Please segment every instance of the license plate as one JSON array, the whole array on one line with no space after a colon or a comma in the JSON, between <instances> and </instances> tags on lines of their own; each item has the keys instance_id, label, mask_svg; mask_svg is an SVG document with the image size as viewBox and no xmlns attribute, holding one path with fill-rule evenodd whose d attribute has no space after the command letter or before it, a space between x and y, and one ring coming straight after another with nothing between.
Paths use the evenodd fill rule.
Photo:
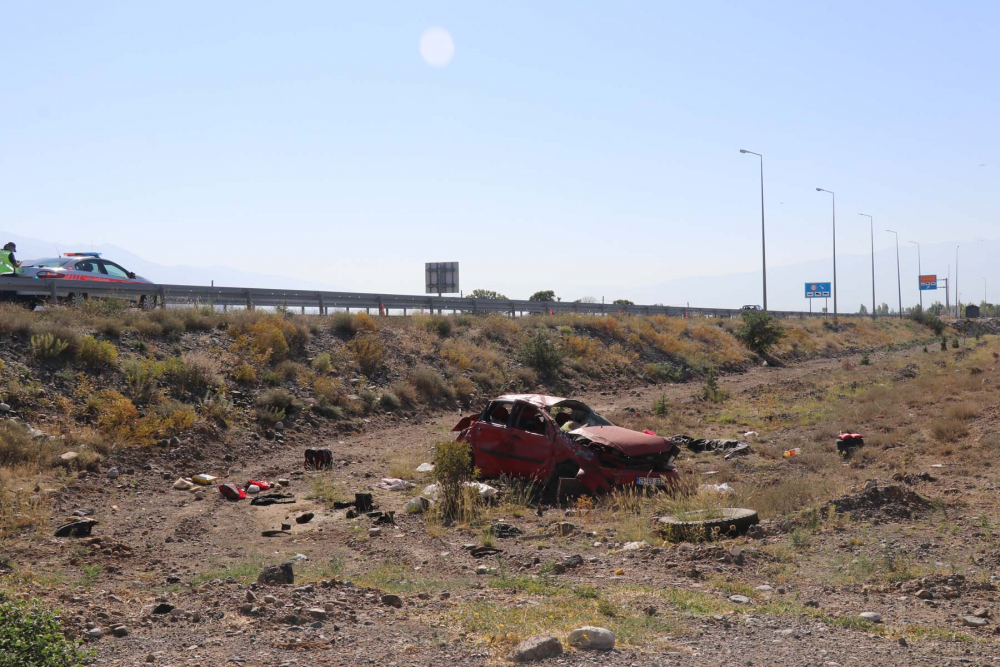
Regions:
<instances>
[{"instance_id":1,"label":"license plate","mask_svg":"<svg viewBox=\"0 0 1000 667\"><path fill-rule=\"evenodd\" d=\"M647 486L665 486L665 480L661 477L640 477L636 479L636 485Z\"/></svg>"}]
</instances>

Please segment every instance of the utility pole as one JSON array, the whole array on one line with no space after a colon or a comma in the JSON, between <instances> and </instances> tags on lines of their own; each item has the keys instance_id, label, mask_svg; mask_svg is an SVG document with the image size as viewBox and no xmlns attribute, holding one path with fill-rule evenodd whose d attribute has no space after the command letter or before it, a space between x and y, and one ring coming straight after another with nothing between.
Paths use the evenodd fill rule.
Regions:
<instances>
[{"instance_id":1,"label":"utility pole","mask_svg":"<svg viewBox=\"0 0 1000 667\"><path fill-rule=\"evenodd\" d=\"M872 312L872 320L876 319L876 308L875 285L875 274L874 251L873 220L873 216L861 213L859 215L870 218L871 249L872 284L872 297L873 301Z\"/></svg>"},{"instance_id":2,"label":"utility pole","mask_svg":"<svg viewBox=\"0 0 1000 667\"><path fill-rule=\"evenodd\" d=\"M832 195L832 215L833 247L833 289L834 311L834 323L836 324L838 320L837 293L836 262L836 228L835 205L835 192L817 187L816 191L826 192Z\"/></svg>"},{"instance_id":3,"label":"utility pole","mask_svg":"<svg viewBox=\"0 0 1000 667\"><path fill-rule=\"evenodd\" d=\"M901 289L900 266L899 254L898 237L898 233L892 230L886 230L886 231L895 235L896 239L897 270L897 283L899 302L899 318L903 320L903 312L901 300Z\"/></svg>"},{"instance_id":4,"label":"utility pole","mask_svg":"<svg viewBox=\"0 0 1000 667\"><path fill-rule=\"evenodd\" d=\"M918 250L918 283L919 301L921 309L923 311L922 298L922 289L919 289L920 285L919 278L922 274L921 262L920 243L913 241L908 241L911 243L916 245Z\"/></svg>"},{"instance_id":5,"label":"utility pole","mask_svg":"<svg viewBox=\"0 0 1000 667\"><path fill-rule=\"evenodd\" d=\"M767 301L766 270L766 255L765 232L764 199L763 159L761 154L743 149L739 149L741 154L751 154L760 157L760 175L761 197L761 225L762 247L762 267L763 289L763 311L768 311Z\"/></svg>"},{"instance_id":6,"label":"utility pole","mask_svg":"<svg viewBox=\"0 0 1000 667\"><path fill-rule=\"evenodd\" d=\"M956 270L955 283L956 305L956 319L960 319L961 315L960 300L958 288L958 276L959 268L958 251L961 246L956 246Z\"/></svg>"}]
</instances>

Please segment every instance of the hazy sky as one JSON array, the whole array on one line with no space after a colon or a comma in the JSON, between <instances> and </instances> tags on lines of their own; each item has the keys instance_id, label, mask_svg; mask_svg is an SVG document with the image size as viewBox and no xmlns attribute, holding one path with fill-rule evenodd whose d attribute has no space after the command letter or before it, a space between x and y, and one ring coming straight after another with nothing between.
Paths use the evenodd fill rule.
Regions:
<instances>
[{"instance_id":1,"label":"hazy sky","mask_svg":"<svg viewBox=\"0 0 1000 667\"><path fill-rule=\"evenodd\" d=\"M1000 4L992 2L381 2L0 2L0 228L43 239L117 244L160 263L222 264L319 280L354 290L421 292L424 261L461 261L463 288L498 288L517 298L544 286L570 297L595 285L644 286L679 277L756 270L760 261L758 163L740 147L764 153L770 264L785 264L830 256L830 198L815 186L837 191L838 251L861 254L869 250L867 212L876 216L876 247L892 245L887 226L923 243L996 238L1000 73Z\"/></svg>"}]
</instances>

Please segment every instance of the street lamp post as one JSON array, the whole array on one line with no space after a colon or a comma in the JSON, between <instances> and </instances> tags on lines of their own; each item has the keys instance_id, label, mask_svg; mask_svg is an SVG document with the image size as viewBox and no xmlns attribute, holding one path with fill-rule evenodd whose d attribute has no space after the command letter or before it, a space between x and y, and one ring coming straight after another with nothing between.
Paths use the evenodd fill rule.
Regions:
<instances>
[{"instance_id":1,"label":"street lamp post","mask_svg":"<svg viewBox=\"0 0 1000 667\"><path fill-rule=\"evenodd\" d=\"M958 244L956 247L956 264L955 287L955 298L956 306L955 315L956 319L961 318L961 314L960 301L958 287L958 258L959 254L958 251L960 247Z\"/></svg>"},{"instance_id":2,"label":"street lamp post","mask_svg":"<svg viewBox=\"0 0 1000 667\"><path fill-rule=\"evenodd\" d=\"M887 232L892 233L896 236L897 273L897 283L899 299L899 316L901 320L903 317L903 312L901 300L901 291L900 268L899 254L898 237L898 233L892 230L886 230Z\"/></svg>"},{"instance_id":3,"label":"street lamp post","mask_svg":"<svg viewBox=\"0 0 1000 667\"><path fill-rule=\"evenodd\" d=\"M875 285L875 274L874 251L873 220L873 216L861 213L859 215L870 218L871 249L872 282L872 297L873 301L872 312L873 321L876 317L876 308Z\"/></svg>"},{"instance_id":4,"label":"street lamp post","mask_svg":"<svg viewBox=\"0 0 1000 667\"><path fill-rule=\"evenodd\" d=\"M924 290L919 289L920 285L919 280L919 276L922 276L921 260L920 243L913 241L909 241L909 243L915 244L918 250L918 283L919 301L921 309L923 311L922 300L922 291Z\"/></svg>"},{"instance_id":5,"label":"street lamp post","mask_svg":"<svg viewBox=\"0 0 1000 667\"><path fill-rule=\"evenodd\" d=\"M836 228L835 205L835 192L817 187L816 190L822 192L826 192L832 195L832 210L833 232L833 287L834 309L834 322L836 323L838 318L837 297L836 257Z\"/></svg>"},{"instance_id":6,"label":"street lamp post","mask_svg":"<svg viewBox=\"0 0 1000 667\"><path fill-rule=\"evenodd\" d=\"M766 269L765 221L764 210L764 191L763 168L763 159L761 154L743 149L739 149L741 154L750 154L758 156L760 160L761 209L761 226L762 248L762 267L763 289L763 311L768 311L767 300Z\"/></svg>"}]
</instances>

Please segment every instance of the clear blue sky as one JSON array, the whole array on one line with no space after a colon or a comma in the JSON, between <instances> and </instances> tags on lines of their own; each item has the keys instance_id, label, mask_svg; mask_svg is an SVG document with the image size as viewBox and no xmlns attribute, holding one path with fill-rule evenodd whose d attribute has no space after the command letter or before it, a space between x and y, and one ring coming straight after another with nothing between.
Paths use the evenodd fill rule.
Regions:
<instances>
[{"instance_id":1,"label":"clear blue sky","mask_svg":"<svg viewBox=\"0 0 1000 667\"><path fill-rule=\"evenodd\" d=\"M891 245L886 226L925 243L997 237L1000 112L1000 4L989 2L643 2L138 2L40 3L0 2L0 230L65 242L111 242L161 263L221 264L324 281L347 289L420 292L424 261L461 260L463 288L499 288L515 298L546 286L571 299L606 285L636 288L683 276L757 270L760 246L757 158L738 154L741 147L764 153L770 264L829 257L830 201L816 186L837 191L839 251L865 254L870 248L866 212L876 215L876 247ZM419 35L433 25L449 30L456 48L450 65L432 68L420 58Z\"/></svg>"}]
</instances>

